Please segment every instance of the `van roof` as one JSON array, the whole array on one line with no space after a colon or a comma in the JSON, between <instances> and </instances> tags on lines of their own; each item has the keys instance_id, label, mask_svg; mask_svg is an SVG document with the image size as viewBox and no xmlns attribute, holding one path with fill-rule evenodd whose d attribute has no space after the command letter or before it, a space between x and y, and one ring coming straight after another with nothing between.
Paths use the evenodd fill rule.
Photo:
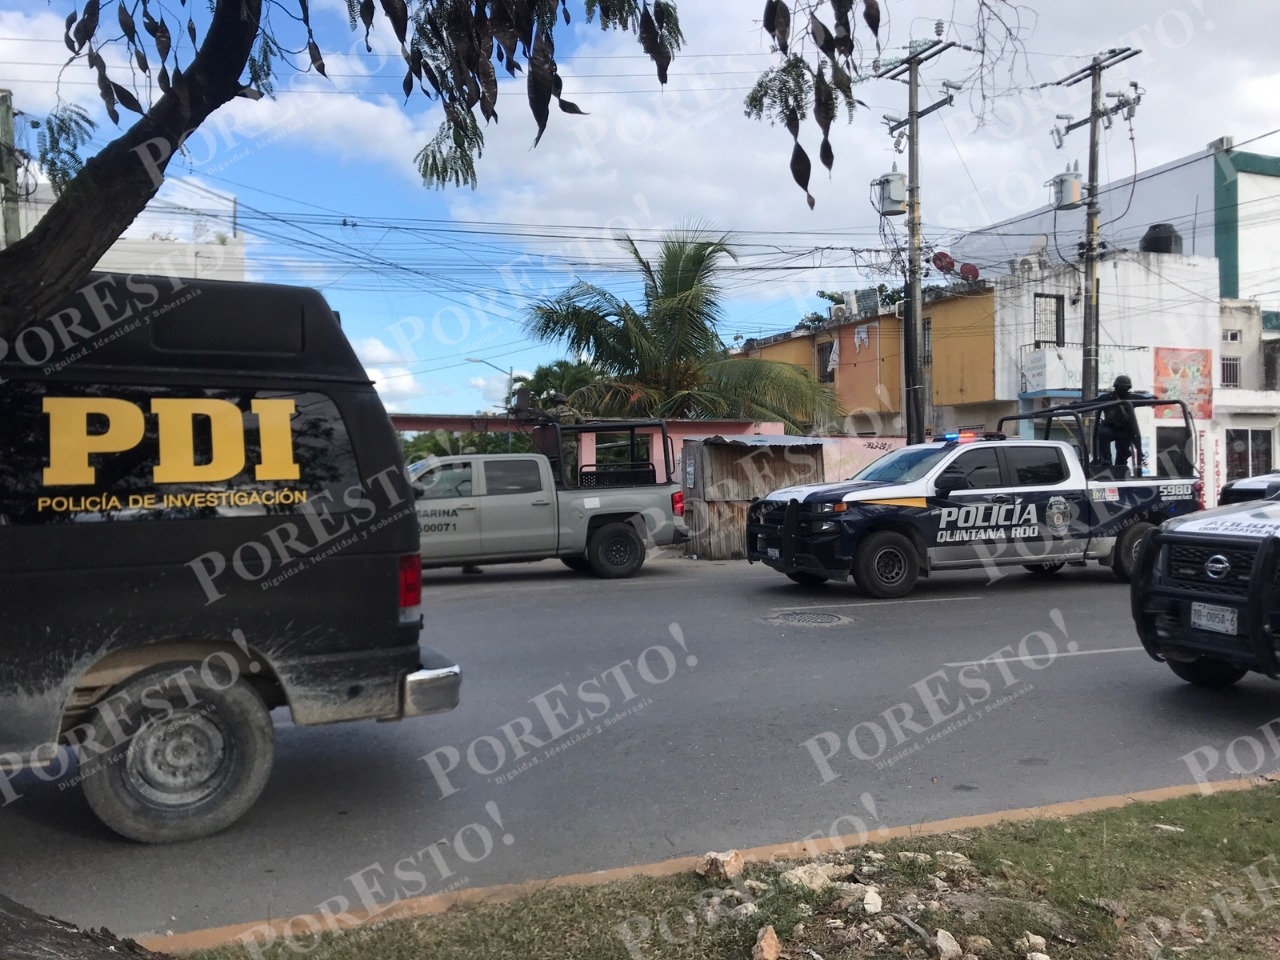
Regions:
<instances>
[{"instance_id":1,"label":"van roof","mask_svg":"<svg viewBox=\"0 0 1280 960\"><path fill-rule=\"evenodd\" d=\"M7 376L24 371L37 375L107 368L193 371L289 377L369 381L328 302L317 290L283 285L114 273L91 273L45 318L19 331L9 342L0 342L0 366Z\"/></svg>"}]
</instances>

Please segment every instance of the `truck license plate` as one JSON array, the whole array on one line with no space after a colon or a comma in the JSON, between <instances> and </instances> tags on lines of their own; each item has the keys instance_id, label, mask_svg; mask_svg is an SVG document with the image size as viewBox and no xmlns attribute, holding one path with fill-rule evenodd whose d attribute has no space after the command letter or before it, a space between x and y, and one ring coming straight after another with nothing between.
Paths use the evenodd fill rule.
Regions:
<instances>
[{"instance_id":1,"label":"truck license plate","mask_svg":"<svg viewBox=\"0 0 1280 960\"><path fill-rule=\"evenodd\" d=\"M1191 627L1231 635L1237 635L1238 610L1232 608L1198 602L1192 602L1191 607Z\"/></svg>"},{"instance_id":2,"label":"truck license plate","mask_svg":"<svg viewBox=\"0 0 1280 960\"><path fill-rule=\"evenodd\" d=\"M770 547L767 550L768 557L771 559L776 559L780 558L780 548Z\"/></svg>"}]
</instances>

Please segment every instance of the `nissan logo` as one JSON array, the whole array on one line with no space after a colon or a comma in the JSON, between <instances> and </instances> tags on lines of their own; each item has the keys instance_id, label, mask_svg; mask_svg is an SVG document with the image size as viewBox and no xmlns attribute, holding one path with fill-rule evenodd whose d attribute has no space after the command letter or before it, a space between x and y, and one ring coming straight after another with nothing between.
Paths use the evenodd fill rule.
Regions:
<instances>
[{"instance_id":1,"label":"nissan logo","mask_svg":"<svg viewBox=\"0 0 1280 960\"><path fill-rule=\"evenodd\" d=\"M1216 580L1220 580L1226 577L1230 571L1231 567L1230 561L1224 556L1220 554L1216 554L1207 559L1204 565L1205 572L1209 578Z\"/></svg>"}]
</instances>

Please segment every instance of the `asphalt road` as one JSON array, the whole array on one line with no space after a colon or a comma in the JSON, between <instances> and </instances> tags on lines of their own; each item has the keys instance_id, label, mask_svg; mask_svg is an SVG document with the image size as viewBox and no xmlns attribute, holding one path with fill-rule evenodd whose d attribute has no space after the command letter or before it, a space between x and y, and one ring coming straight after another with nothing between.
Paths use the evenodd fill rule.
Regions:
<instances>
[{"instance_id":1,"label":"asphalt road","mask_svg":"<svg viewBox=\"0 0 1280 960\"><path fill-rule=\"evenodd\" d=\"M459 887L518 881L798 839L1191 782L1190 753L1212 779L1233 776L1225 758L1232 739L1253 735L1260 754L1242 740L1231 754L1240 770L1270 772L1279 761L1257 728L1280 715L1280 686L1253 675L1228 692L1189 688L1136 647L1125 588L1104 568L1069 568L1047 583L1019 571L991 581L984 572L940 574L902 602L867 602L852 585L803 588L760 566L663 558L629 581L609 582L569 572L556 562L488 569L475 578L444 570L427 574L425 641L457 658L464 668L463 706L450 714L400 723L292 729L280 715L276 768L263 797L244 819L222 836L166 848L122 842L95 821L77 787L20 779L22 798L0 810L0 892L74 922L137 934L186 930L377 903Z\"/></svg>"}]
</instances>

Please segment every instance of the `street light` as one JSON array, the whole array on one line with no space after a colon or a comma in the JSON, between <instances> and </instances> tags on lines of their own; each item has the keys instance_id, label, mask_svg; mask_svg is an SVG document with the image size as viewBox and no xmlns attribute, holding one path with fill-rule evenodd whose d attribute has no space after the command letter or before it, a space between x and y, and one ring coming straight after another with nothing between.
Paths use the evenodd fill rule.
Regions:
<instances>
[{"instance_id":1,"label":"street light","mask_svg":"<svg viewBox=\"0 0 1280 960\"><path fill-rule=\"evenodd\" d=\"M514 367L504 370L491 362L480 358L472 357L463 358L468 362L483 364L488 366L507 376L507 382L506 401L509 405L514 384ZM507 432L507 450L511 453L512 441L512 435L509 429Z\"/></svg>"}]
</instances>

